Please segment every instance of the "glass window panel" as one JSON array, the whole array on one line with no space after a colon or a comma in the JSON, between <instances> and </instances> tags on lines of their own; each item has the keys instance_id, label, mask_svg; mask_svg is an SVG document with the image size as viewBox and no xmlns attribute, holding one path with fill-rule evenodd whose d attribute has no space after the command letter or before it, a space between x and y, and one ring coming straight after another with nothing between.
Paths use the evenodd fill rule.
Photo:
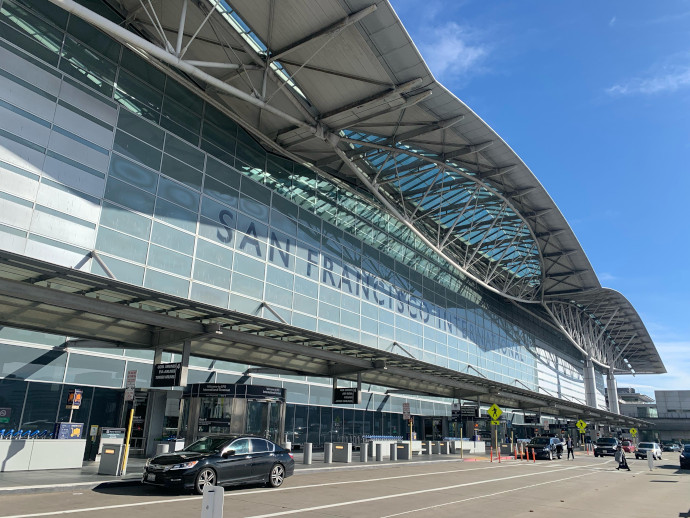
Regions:
<instances>
[{"instance_id":1,"label":"glass window panel","mask_svg":"<svg viewBox=\"0 0 690 518\"><path fill-rule=\"evenodd\" d=\"M117 63L120 55L120 45L114 40L106 35L95 27L75 16L71 16L66 31L112 61Z\"/></svg>"},{"instance_id":2,"label":"glass window panel","mask_svg":"<svg viewBox=\"0 0 690 518\"><path fill-rule=\"evenodd\" d=\"M148 240L150 234L151 220L129 211L120 207L115 206L107 202L104 202L101 214L100 224L113 228L140 238Z\"/></svg>"},{"instance_id":3,"label":"glass window panel","mask_svg":"<svg viewBox=\"0 0 690 518\"><path fill-rule=\"evenodd\" d=\"M54 383L29 383L27 397L21 424L22 428L36 430L36 429L47 430L51 432L56 421L58 406L62 404L66 401L66 392L64 396L64 401L61 401L63 385Z\"/></svg>"},{"instance_id":4,"label":"glass window panel","mask_svg":"<svg viewBox=\"0 0 690 518\"><path fill-rule=\"evenodd\" d=\"M199 194L177 183L165 178L161 177L158 192L158 196L165 198L192 211L197 212L199 208Z\"/></svg>"},{"instance_id":5,"label":"glass window panel","mask_svg":"<svg viewBox=\"0 0 690 518\"><path fill-rule=\"evenodd\" d=\"M190 257L152 244L149 251L148 265L160 269L182 276L189 277L191 273L192 262L192 258Z\"/></svg>"},{"instance_id":6,"label":"glass window panel","mask_svg":"<svg viewBox=\"0 0 690 518\"><path fill-rule=\"evenodd\" d=\"M150 387L150 382L151 380L153 365L148 363L137 362L129 360L127 363L126 371L136 370L136 377L135 388L146 388ZM191 363L191 357L190 359L190 365Z\"/></svg>"},{"instance_id":7,"label":"glass window panel","mask_svg":"<svg viewBox=\"0 0 690 518\"><path fill-rule=\"evenodd\" d=\"M98 356L91 356L79 354L72 352L70 354L65 381L69 383L113 387L122 388L125 365L125 361Z\"/></svg>"},{"instance_id":8,"label":"glass window panel","mask_svg":"<svg viewBox=\"0 0 690 518\"><path fill-rule=\"evenodd\" d=\"M333 322L340 322L340 309L335 306L321 302L319 305L319 318L323 318Z\"/></svg>"},{"instance_id":9,"label":"glass window panel","mask_svg":"<svg viewBox=\"0 0 690 518\"><path fill-rule=\"evenodd\" d=\"M302 277L296 276L295 281L294 288L295 286L295 292L314 298L318 298L318 284Z\"/></svg>"},{"instance_id":10,"label":"glass window panel","mask_svg":"<svg viewBox=\"0 0 690 518\"><path fill-rule=\"evenodd\" d=\"M10 416L8 422L0 424L0 429L19 429L26 393L28 387L28 383L22 380L4 379L0 379L0 407L5 408L10 408Z\"/></svg>"},{"instance_id":11,"label":"glass window panel","mask_svg":"<svg viewBox=\"0 0 690 518\"><path fill-rule=\"evenodd\" d=\"M133 113L152 121L158 123L160 119L160 109L162 102L162 94L151 88L133 77L128 73L121 69L119 74L116 88L114 96L115 100L128 110Z\"/></svg>"},{"instance_id":12,"label":"glass window panel","mask_svg":"<svg viewBox=\"0 0 690 518\"><path fill-rule=\"evenodd\" d=\"M155 170L159 170L160 166L162 153L155 148L117 129L115 137L114 145L113 149L118 152L127 156ZM124 110L120 110L120 113L128 113Z\"/></svg>"},{"instance_id":13,"label":"glass window panel","mask_svg":"<svg viewBox=\"0 0 690 518\"><path fill-rule=\"evenodd\" d=\"M230 295L229 309L241 312L252 315L256 315L258 313L260 302L234 293Z\"/></svg>"},{"instance_id":14,"label":"glass window panel","mask_svg":"<svg viewBox=\"0 0 690 518\"><path fill-rule=\"evenodd\" d=\"M202 203L201 214L215 222L222 221L223 225L229 228L235 228L235 223L237 218L235 210L230 210L229 207L203 195L202 197Z\"/></svg>"},{"instance_id":15,"label":"glass window panel","mask_svg":"<svg viewBox=\"0 0 690 518\"><path fill-rule=\"evenodd\" d=\"M292 290L294 282L294 275L287 271L268 265L267 268L266 281L273 284L285 289Z\"/></svg>"},{"instance_id":16,"label":"glass window panel","mask_svg":"<svg viewBox=\"0 0 690 518\"><path fill-rule=\"evenodd\" d=\"M262 300L263 298L263 289L264 285L263 281L258 281L256 279L239 274L235 272L232 277L232 292L235 293L235 292ZM231 304L233 303L233 299L231 296Z\"/></svg>"},{"instance_id":17,"label":"glass window panel","mask_svg":"<svg viewBox=\"0 0 690 518\"><path fill-rule=\"evenodd\" d=\"M153 242L188 255L193 255L194 240L194 236L183 232L158 222L154 222L151 239L152 243Z\"/></svg>"},{"instance_id":18,"label":"glass window panel","mask_svg":"<svg viewBox=\"0 0 690 518\"><path fill-rule=\"evenodd\" d=\"M164 154L161 170L162 173L176 180L197 190L201 190L202 174L201 172L166 154Z\"/></svg>"},{"instance_id":19,"label":"glass window panel","mask_svg":"<svg viewBox=\"0 0 690 518\"><path fill-rule=\"evenodd\" d=\"M198 239L197 242L196 253L196 257L205 261L228 268L232 268L233 253L230 249L214 244L202 239Z\"/></svg>"},{"instance_id":20,"label":"glass window panel","mask_svg":"<svg viewBox=\"0 0 690 518\"><path fill-rule=\"evenodd\" d=\"M270 284L266 284L264 299L267 303L276 304L284 307L291 308L292 306L292 292L278 287Z\"/></svg>"},{"instance_id":21,"label":"glass window panel","mask_svg":"<svg viewBox=\"0 0 690 518\"><path fill-rule=\"evenodd\" d=\"M307 297L298 293L294 293L293 310L298 311L312 315L316 315L318 311L318 301L310 297Z\"/></svg>"},{"instance_id":22,"label":"glass window panel","mask_svg":"<svg viewBox=\"0 0 690 518\"><path fill-rule=\"evenodd\" d=\"M62 345L67 337L63 336L20 329L1 326L0 329L0 338L46 345L50 345L54 347Z\"/></svg>"},{"instance_id":23,"label":"glass window panel","mask_svg":"<svg viewBox=\"0 0 690 518\"><path fill-rule=\"evenodd\" d=\"M113 154L110 162L109 175L116 177L151 193L156 192L159 175L155 172L145 168L138 164L116 154Z\"/></svg>"},{"instance_id":24,"label":"glass window panel","mask_svg":"<svg viewBox=\"0 0 690 518\"><path fill-rule=\"evenodd\" d=\"M121 66L131 72L134 76L138 78L150 87L163 91L165 84L165 74L148 63L129 49L123 47L121 62Z\"/></svg>"},{"instance_id":25,"label":"glass window panel","mask_svg":"<svg viewBox=\"0 0 690 518\"><path fill-rule=\"evenodd\" d=\"M219 219L221 221L215 221L202 217L200 218L198 232L199 236L217 242L230 246L233 246L234 242L234 231L232 227L234 227L234 215L228 211L221 212Z\"/></svg>"},{"instance_id":26,"label":"glass window panel","mask_svg":"<svg viewBox=\"0 0 690 518\"><path fill-rule=\"evenodd\" d=\"M145 285L146 287L176 296L183 297L188 297L189 282L186 280L171 276L148 268L146 272Z\"/></svg>"},{"instance_id":27,"label":"glass window panel","mask_svg":"<svg viewBox=\"0 0 690 518\"><path fill-rule=\"evenodd\" d=\"M70 37L66 37L62 50L59 68L75 79L93 88L108 97L112 96L115 77L117 68L115 64L108 60L85 45L75 40Z\"/></svg>"},{"instance_id":28,"label":"glass window panel","mask_svg":"<svg viewBox=\"0 0 690 518\"><path fill-rule=\"evenodd\" d=\"M360 325L360 315L358 314L343 310L341 313L341 323L344 325L358 329L359 329Z\"/></svg>"},{"instance_id":29,"label":"glass window panel","mask_svg":"<svg viewBox=\"0 0 690 518\"><path fill-rule=\"evenodd\" d=\"M167 80L165 91L166 96L169 96L183 106L195 113L202 113L204 106L204 104L202 100L180 84L168 77Z\"/></svg>"},{"instance_id":30,"label":"glass window panel","mask_svg":"<svg viewBox=\"0 0 690 518\"><path fill-rule=\"evenodd\" d=\"M120 110L117 124L118 128L159 149L163 149L164 137L164 131L147 121L142 119L131 113L126 111Z\"/></svg>"},{"instance_id":31,"label":"glass window panel","mask_svg":"<svg viewBox=\"0 0 690 518\"><path fill-rule=\"evenodd\" d=\"M206 174L220 181L237 189L239 189L241 177L239 173L230 167L216 160L208 158L206 164Z\"/></svg>"},{"instance_id":32,"label":"glass window panel","mask_svg":"<svg viewBox=\"0 0 690 518\"><path fill-rule=\"evenodd\" d=\"M145 263L149 243L109 229L105 227L100 227L96 241L96 249L103 252L135 261L141 263Z\"/></svg>"},{"instance_id":33,"label":"glass window panel","mask_svg":"<svg viewBox=\"0 0 690 518\"><path fill-rule=\"evenodd\" d=\"M163 115L160 122L161 126L166 129L171 133L180 138L196 146L199 144L199 134L188 130L186 126L181 125L164 116Z\"/></svg>"},{"instance_id":34,"label":"glass window panel","mask_svg":"<svg viewBox=\"0 0 690 518\"><path fill-rule=\"evenodd\" d=\"M292 325L300 328L312 331L317 331L317 320L315 317L302 314L298 313L293 313Z\"/></svg>"},{"instance_id":35,"label":"glass window panel","mask_svg":"<svg viewBox=\"0 0 690 518\"><path fill-rule=\"evenodd\" d=\"M194 265L194 272L193 277L196 280L225 289L229 289L231 272L228 270L200 260L197 260Z\"/></svg>"},{"instance_id":36,"label":"glass window panel","mask_svg":"<svg viewBox=\"0 0 690 518\"><path fill-rule=\"evenodd\" d=\"M292 236L296 236L297 232L297 225L296 221L281 213L275 210L271 210L271 227L286 233ZM274 204L278 198L277 196L274 200Z\"/></svg>"},{"instance_id":37,"label":"glass window panel","mask_svg":"<svg viewBox=\"0 0 690 518\"><path fill-rule=\"evenodd\" d=\"M218 289L196 283L192 283L191 299L222 308L227 308L228 304L229 293Z\"/></svg>"},{"instance_id":38,"label":"glass window panel","mask_svg":"<svg viewBox=\"0 0 690 518\"><path fill-rule=\"evenodd\" d=\"M0 377L33 380L62 382L67 356L66 352L62 349L43 349L18 346L0 343Z\"/></svg>"},{"instance_id":39,"label":"glass window panel","mask_svg":"<svg viewBox=\"0 0 690 518\"><path fill-rule=\"evenodd\" d=\"M178 227L190 232L196 232L197 217L197 213L186 210L170 202L159 197L156 202L155 215L158 218L170 224Z\"/></svg>"},{"instance_id":40,"label":"glass window panel","mask_svg":"<svg viewBox=\"0 0 690 518\"><path fill-rule=\"evenodd\" d=\"M110 257L104 255L100 255L101 259L106 265L115 278L119 281L141 286L143 284L144 268L125 261L123 261ZM92 261L91 272L106 277L110 277L97 261Z\"/></svg>"},{"instance_id":41,"label":"glass window panel","mask_svg":"<svg viewBox=\"0 0 690 518\"><path fill-rule=\"evenodd\" d=\"M114 178L109 178L107 182L104 197L114 202L142 213L149 215L153 214L154 203L155 199L154 196Z\"/></svg>"},{"instance_id":42,"label":"glass window panel","mask_svg":"<svg viewBox=\"0 0 690 518\"><path fill-rule=\"evenodd\" d=\"M308 404L309 400L309 385L307 384L301 383L283 382L283 386L286 390L286 401L289 403Z\"/></svg>"},{"instance_id":43,"label":"glass window panel","mask_svg":"<svg viewBox=\"0 0 690 518\"><path fill-rule=\"evenodd\" d=\"M0 30L4 38L37 57L54 66L58 64L58 53L62 44L63 32L53 27L42 19L36 16L23 7L13 2L4 2L1 7L2 21L7 22Z\"/></svg>"},{"instance_id":44,"label":"glass window panel","mask_svg":"<svg viewBox=\"0 0 690 518\"><path fill-rule=\"evenodd\" d=\"M226 164L233 165L235 164L235 159L234 155L228 152L227 148L223 147L219 147L207 140L202 138L200 145L200 148L208 154L208 158L214 157L220 160ZM206 128L209 125L205 125Z\"/></svg>"},{"instance_id":45,"label":"glass window panel","mask_svg":"<svg viewBox=\"0 0 690 518\"><path fill-rule=\"evenodd\" d=\"M266 249L267 227L252 220L239 213L238 227L246 232L237 232L236 245L238 250L256 257L261 258L266 258Z\"/></svg>"},{"instance_id":46,"label":"glass window panel","mask_svg":"<svg viewBox=\"0 0 690 518\"><path fill-rule=\"evenodd\" d=\"M232 207L236 208L238 204L239 194L237 190L228 186L225 184L209 176L207 176L204 182L204 193L215 198Z\"/></svg>"},{"instance_id":47,"label":"glass window panel","mask_svg":"<svg viewBox=\"0 0 690 518\"><path fill-rule=\"evenodd\" d=\"M203 172L204 167L205 155L197 148L188 144L181 140L170 135L166 137L165 147L164 152L191 166Z\"/></svg>"},{"instance_id":48,"label":"glass window panel","mask_svg":"<svg viewBox=\"0 0 690 518\"><path fill-rule=\"evenodd\" d=\"M241 190L242 194L253 198L252 202L255 200L265 205L270 204L271 198L271 190L261 185L255 181L244 176L241 181ZM247 211L248 214L253 214L251 207L250 209L242 209ZM264 209L260 209L261 213L266 215L268 214L263 212Z\"/></svg>"},{"instance_id":49,"label":"glass window panel","mask_svg":"<svg viewBox=\"0 0 690 518\"><path fill-rule=\"evenodd\" d=\"M199 135L201 127L201 117L198 115L186 109L166 95L162 110L163 117L181 126L190 132Z\"/></svg>"},{"instance_id":50,"label":"glass window panel","mask_svg":"<svg viewBox=\"0 0 690 518\"><path fill-rule=\"evenodd\" d=\"M242 254L235 254L234 271L259 279L263 281L264 279L266 263L251 258Z\"/></svg>"}]
</instances>

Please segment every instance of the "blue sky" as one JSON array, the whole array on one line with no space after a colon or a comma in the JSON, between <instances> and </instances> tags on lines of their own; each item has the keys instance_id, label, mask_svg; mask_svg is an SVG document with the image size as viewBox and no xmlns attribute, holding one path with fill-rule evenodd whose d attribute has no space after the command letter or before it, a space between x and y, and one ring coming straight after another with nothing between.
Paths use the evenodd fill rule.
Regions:
<instances>
[{"instance_id":1,"label":"blue sky","mask_svg":"<svg viewBox=\"0 0 690 518\"><path fill-rule=\"evenodd\" d=\"M618 386L631 386L653 396L653 389L690 389L690 296L690 227L687 207L690 179L690 0L652 2L639 0L562 2L544 0L496 1L426 0L421 10L419 0L392 0L393 6L437 79L476 112L515 150L548 191L572 227L603 286L618 290L636 307L660 353L669 373L664 375L618 376Z\"/></svg>"}]
</instances>

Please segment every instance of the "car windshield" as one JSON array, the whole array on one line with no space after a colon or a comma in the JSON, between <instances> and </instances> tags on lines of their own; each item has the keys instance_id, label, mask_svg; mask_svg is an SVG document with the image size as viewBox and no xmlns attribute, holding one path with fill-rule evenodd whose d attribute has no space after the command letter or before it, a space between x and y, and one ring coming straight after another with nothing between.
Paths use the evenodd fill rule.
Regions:
<instances>
[{"instance_id":1,"label":"car windshield","mask_svg":"<svg viewBox=\"0 0 690 518\"><path fill-rule=\"evenodd\" d=\"M538 445L549 444L550 440L548 437L536 437L531 440L530 444L534 444Z\"/></svg>"},{"instance_id":2,"label":"car windshield","mask_svg":"<svg viewBox=\"0 0 690 518\"><path fill-rule=\"evenodd\" d=\"M653 443L643 442L638 445L638 448L646 448L653 449L654 447Z\"/></svg>"},{"instance_id":3,"label":"car windshield","mask_svg":"<svg viewBox=\"0 0 690 518\"><path fill-rule=\"evenodd\" d=\"M601 438L597 440L597 445L607 445L616 444L617 440L613 438Z\"/></svg>"},{"instance_id":4,"label":"car windshield","mask_svg":"<svg viewBox=\"0 0 690 518\"><path fill-rule=\"evenodd\" d=\"M629 441L623 441L622 444L624 446L630 446L631 442Z\"/></svg>"},{"instance_id":5,"label":"car windshield","mask_svg":"<svg viewBox=\"0 0 690 518\"><path fill-rule=\"evenodd\" d=\"M228 442L230 438L226 437L205 437L193 443L189 446L183 449L188 452L207 453L218 452L222 446Z\"/></svg>"},{"instance_id":6,"label":"car windshield","mask_svg":"<svg viewBox=\"0 0 690 518\"><path fill-rule=\"evenodd\" d=\"M686 453L690 453L690 444L686 444L684 447L684 452Z\"/></svg>"}]
</instances>

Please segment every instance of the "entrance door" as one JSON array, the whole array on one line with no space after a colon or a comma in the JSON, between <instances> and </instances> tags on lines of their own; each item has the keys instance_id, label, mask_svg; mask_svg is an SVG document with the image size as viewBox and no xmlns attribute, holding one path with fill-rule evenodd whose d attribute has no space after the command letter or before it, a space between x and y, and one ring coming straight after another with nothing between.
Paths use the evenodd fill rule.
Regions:
<instances>
[{"instance_id":1,"label":"entrance door","mask_svg":"<svg viewBox=\"0 0 690 518\"><path fill-rule=\"evenodd\" d=\"M281 416L283 404L279 402L272 401L247 400L247 420L246 433L266 438L276 443L280 443L281 421Z\"/></svg>"}]
</instances>

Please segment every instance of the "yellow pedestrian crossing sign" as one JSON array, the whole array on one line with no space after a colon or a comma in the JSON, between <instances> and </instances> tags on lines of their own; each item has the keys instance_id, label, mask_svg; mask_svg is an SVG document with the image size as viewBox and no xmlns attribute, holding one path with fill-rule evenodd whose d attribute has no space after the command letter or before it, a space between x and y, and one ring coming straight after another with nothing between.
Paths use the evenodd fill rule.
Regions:
<instances>
[{"instance_id":1,"label":"yellow pedestrian crossing sign","mask_svg":"<svg viewBox=\"0 0 690 518\"><path fill-rule=\"evenodd\" d=\"M638 430L635 428L631 428L630 431L630 435L631 433L632 437L636 437Z\"/></svg>"},{"instance_id":2,"label":"yellow pedestrian crossing sign","mask_svg":"<svg viewBox=\"0 0 690 518\"><path fill-rule=\"evenodd\" d=\"M500 423L500 421L494 420L492 420L491 423L493 425L499 425Z\"/></svg>"},{"instance_id":3,"label":"yellow pedestrian crossing sign","mask_svg":"<svg viewBox=\"0 0 690 518\"><path fill-rule=\"evenodd\" d=\"M584 433L586 429L587 423L581 419L577 421L576 425L578 429L579 429L581 433Z\"/></svg>"},{"instance_id":4,"label":"yellow pedestrian crossing sign","mask_svg":"<svg viewBox=\"0 0 690 518\"><path fill-rule=\"evenodd\" d=\"M487 411L488 415L492 418L492 421L498 421L499 417L502 415L503 411L495 404L493 404Z\"/></svg>"}]
</instances>

